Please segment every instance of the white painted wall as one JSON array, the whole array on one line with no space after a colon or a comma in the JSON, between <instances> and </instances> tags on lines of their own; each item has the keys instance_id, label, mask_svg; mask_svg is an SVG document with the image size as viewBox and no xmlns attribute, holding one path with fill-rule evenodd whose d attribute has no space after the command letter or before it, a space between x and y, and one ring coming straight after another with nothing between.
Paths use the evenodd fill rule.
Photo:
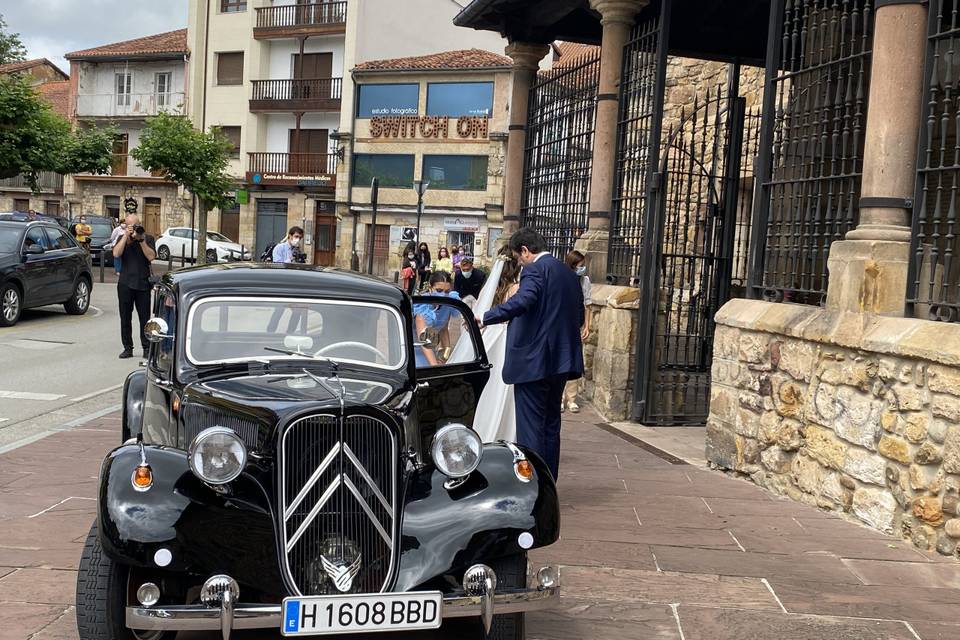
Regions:
<instances>
[{"instance_id":1,"label":"white painted wall","mask_svg":"<svg viewBox=\"0 0 960 640\"><path fill-rule=\"evenodd\" d=\"M133 61L129 62L80 62L77 95L78 116L144 116L155 115L160 108L155 100L157 73L170 73L169 104L164 108L175 111L183 104L186 86L185 61L181 58L154 62ZM117 73L129 73L131 77L131 94L130 105L117 105L116 77Z\"/></svg>"},{"instance_id":2,"label":"white painted wall","mask_svg":"<svg viewBox=\"0 0 960 640\"><path fill-rule=\"evenodd\" d=\"M298 41L291 39L269 41L269 65L268 78L262 79L289 79L294 77L294 54L299 53L299 46ZM305 42L304 53L332 53L332 77L344 77L344 36L329 36L327 37L311 37Z\"/></svg>"},{"instance_id":3,"label":"white painted wall","mask_svg":"<svg viewBox=\"0 0 960 640\"><path fill-rule=\"evenodd\" d=\"M263 117L266 130L266 147L263 151L272 152L289 152L289 130L295 129L295 117L291 114L269 114ZM331 134L339 123L339 113L308 113L303 116L301 122L301 129L327 129ZM329 153L335 153L337 148L334 140L328 140Z\"/></svg>"}]
</instances>

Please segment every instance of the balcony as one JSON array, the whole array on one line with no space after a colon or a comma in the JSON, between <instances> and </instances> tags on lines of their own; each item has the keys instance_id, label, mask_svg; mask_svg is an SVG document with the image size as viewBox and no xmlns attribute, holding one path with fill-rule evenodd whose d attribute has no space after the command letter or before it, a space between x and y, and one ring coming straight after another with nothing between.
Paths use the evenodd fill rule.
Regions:
<instances>
[{"instance_id":1,"label":"balcony","mask_svg":"<svg viewBox=\"0 0 960 640\"><path fill-rule=\"evenodd\" d=\"M344 34L346 29L347 1L334 2L305 3L257 8L256 23L253 36L257 39L284 38L317 35Z\"/></svg>"},{"instance_id":2,"label":"balcony","mask_svg":"<svg viewBox=\"0 0 960 640\"><path fill-rule=\"evenodd\" d=\"M340 113L342 78L319 79L256 80L252 82L253 88L249 108L250 112L330 111Z\"/></svg>"},{"instance_id":3,"label":"balcony","mask_svg":"<svg viewBox=\"0 0 960 640\"><path fill-rule=\"evenodd\" d=\"M38 175L38 185L42 193L62 193L63 189L63 175L45 170ZM0 190L22 191L27 192L31 190L30 186L26 179L22 174L14 177L0 180Z\"/></svg>"},{"instance_id":4,"label":"balcony","mask_svg":"<svg viewBox=\"0 0 960 640\"><path fill-rule=\"evenodd\" d=\"M246 181L250 184L307 187L326 190L332 190L335 186L337 154L309 153L292 153L250 152Z\"/></svg>"},{"instance_id":5,"label":"balcony","mask_svg":"<svg viewBox=\"0 0 960 640\"><path fill-rule=\"evenodd\" d=\"M113 154L111 165L106 174L75 174L74 179L79 180L87 180L98 181L109 180L147 182L158 182L167 183L162 174L148 171L139 166L134 158L128 154Z\"/></svg>"},{"instance_id":6,"label":"balcony","mask_svg":"<svg viewBox=\"0 0 960 640\"><path fill-rule=\"evenodd\" d=\"M161 111L182 116L185 112L185 95L181 92L177 93L117 94L82 94L77 96L77 117L85 118L148 117L158 115Z\"/></svg>"}]
</instances>

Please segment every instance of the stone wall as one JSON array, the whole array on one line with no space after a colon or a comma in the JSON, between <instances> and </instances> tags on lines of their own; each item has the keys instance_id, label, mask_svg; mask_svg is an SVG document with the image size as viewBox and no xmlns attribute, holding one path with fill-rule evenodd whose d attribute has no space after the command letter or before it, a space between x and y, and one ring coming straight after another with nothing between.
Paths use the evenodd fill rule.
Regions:
<instances>
[{"instance_id":1,"label":"stone wall","mask_svg":"<svg viewBox=\"0 0 960 640\"><path fill-rule=\"evenodd\" d=\"M179 189L176 185L168 183L131 183L100 180L73 180L64 187L68 190L67 198L72 204L74 216L83 213L94 215L108 215L104 205L104 196L119 196L122 209L124 199L130 197L138 201L138 213L142 218L144 210L144 197L159 198L161 207L160 232L171 226L189 225L191 202L188 198L185 202L178 196Z\"/></svg>"},{"instance_id":2,"label":"stone wall","mask_svg":"<svg viewBox=\"0 0 960 640\"><path fill-rule=\"evenodd\" d=\"M733 300L718 313L710 416L707 428L706 457L715 466L749 476L754 482L793 499L845 515L884 532L901 536L920 548L960 556L960 375L960 326L912 319L884 317L757 301Z\"/></svg>"}]
</instances>

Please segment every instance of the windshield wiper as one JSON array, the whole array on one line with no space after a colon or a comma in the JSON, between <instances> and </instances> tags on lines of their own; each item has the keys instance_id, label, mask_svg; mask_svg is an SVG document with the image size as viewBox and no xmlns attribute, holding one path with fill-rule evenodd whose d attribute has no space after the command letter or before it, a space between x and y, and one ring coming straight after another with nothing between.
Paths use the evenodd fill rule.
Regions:
<instances>
[{"instance_id":1,"label":"windshield wiper","mask_svg":"<svg viewBox=\"0 0 960 640\"><path fill-rule=\"evenodd\" d=\"M315 355L287 349L271 347L264 347L265 350L294 356L298 356L325 363L330 365L335 372L340 370L340 363L324 356Z\"/></svg>"}]
</instances>

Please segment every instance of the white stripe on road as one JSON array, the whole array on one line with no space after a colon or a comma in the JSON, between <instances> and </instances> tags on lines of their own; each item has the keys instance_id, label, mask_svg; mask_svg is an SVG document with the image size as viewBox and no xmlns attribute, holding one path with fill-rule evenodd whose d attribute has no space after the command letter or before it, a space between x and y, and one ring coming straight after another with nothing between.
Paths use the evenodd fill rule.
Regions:
<instances>
[{"instance_id":1,"label":"white stripe on road","mask_svg":"<svg viewBox=\"0 0 960 640\"><path fill-rule=\"evenodd\" d=\"M29 392L12 391L0 390L0 398L27 400L50 401L57 400L65 396L62 394L56 394Z\"/></svg>"},{"instance_id":2,"label":"white stripe on road","mask_svg":"<svg viewBox=\"0 0 960 640\"><path fill-rule=\"evenodd\" d=\"M72 499L83 500L96 501L96 498L70 496L41 511L26 517L30 519L37 517L63 504Z\"/></svg>"},{"instance_id":3,"label":"white stripe on road","mask_svg":"<svg viewBox=\"0 0 960 640\"><path fill-rule=\"evenodd\" d=\"M114 391L122 388L124 383L121 383L80 396L70 399L70 403L75 403L84 401L99 395Z\"/></svg>"}]
</instances>

